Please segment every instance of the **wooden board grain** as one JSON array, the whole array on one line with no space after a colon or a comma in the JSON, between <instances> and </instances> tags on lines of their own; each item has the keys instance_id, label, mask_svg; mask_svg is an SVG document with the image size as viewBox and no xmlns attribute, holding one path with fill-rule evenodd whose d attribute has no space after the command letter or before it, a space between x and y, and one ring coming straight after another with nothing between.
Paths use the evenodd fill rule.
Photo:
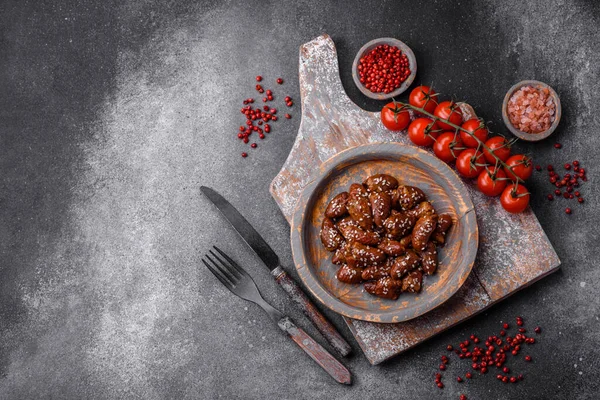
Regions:
<instances>
[{"instance_id":1,"label":"wooden board grain","mask_svg":"<svg viewBox=\"0 0 600 400\"><path fill-rule=\"evenodd\" d=\"M514 216L503 211L497 199L490 199L478 192L470 182L465 182L476 210L480 234L479 250L472 273L459 291L443 305L424 315L406 322L395 324L383 324L346 318L347 324L370 362L376 365L459 323L556 270L561 263L531 209ZM299 77L301 94L302 118L296 141L282 169L272 182L270 191L286 218L291 221L294 209L304 187L309 183L321 164L338 152L361 144L383 142L398 142L410 145L405 132L390 132L382 126L379 114L362 110L348 98L341 83L335 46L329 35L322 35L300 47ZM468 116L474 116L474 110L464 103L461 110Z\"/></svg>"}]
</instances>

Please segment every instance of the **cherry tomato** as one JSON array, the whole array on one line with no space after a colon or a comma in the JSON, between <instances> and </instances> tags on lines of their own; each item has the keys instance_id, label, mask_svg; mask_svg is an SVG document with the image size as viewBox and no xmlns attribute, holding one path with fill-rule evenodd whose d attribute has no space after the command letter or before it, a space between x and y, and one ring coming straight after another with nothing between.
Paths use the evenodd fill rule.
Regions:
<instances>
[{"instance_id":1,"label":"cherry tomato","mask_svg":"<svg viewBox=\"0 0 600 400\"><path fill-rule=\"evenodd\" d=\"M492 166L488 166L481 172L479 176L477 181L477 185L479 190L486 195L491 197L496 196L502 193L505 188L507 184L506 175L502 169Z\"/></svg>"},{"instance_id":2,"label":"cherry tomato","mask_svg":"<svg viewBox=\"0 0 600 400\"><path fill-rule=\"evenodd\" d=\"M456 168L461 175L466 178L474 178L478 176L483 170L485 166L485 159L482 153L477 151L478 150L470 148L462 151L458 156L456 162Z\"/></svg>"},{"instance_id":3,"label":"cherry tomato","mask_svg":"<svg viewBox=\"0 0 600 400\"><path fill-rule=\"evenodd\" d=\"M462 127L478 138L480 141L485 143L488 137L488 130L482 120L474 118L466 121L462 125ZM466 147L475 148L479 147L479 142L466 132L461 131L460 135L463 142Z\"/></svg>"},{"instance_id":4,"label":"cherry tomato","mask_svg":"<svg viewBox=\"0 0 600 400\"><path fill-rule=\"evenodd\" d=\"M504 137L500 136L496 136L486 140L485 144L500 160L505 161L510 157L510 145L508 141ZM483 152L486 159L489 163L494 164L496 163L496 160L493 156L488 150L484 148Z\"/></svg>"},{"instance_id":5,"label":"cherry tomato","mask_svg":"<svg viewBox=\"0 0 600 400\"><path fill-rule=\"evenodd\" d=\"M511 180L516 181L516 176L523 181L527 180L531 176L533 169L532 159L530 157L520 154L518 155L514 155L507 159L506 163L511 170L505 169L506 174Z\"/></svg>"},{"instance_id":6,"label":"cherry tomato","mask_svg":"<svg viewBox=\"0 0 600 400\"><path fill-rule=\"evenodd\" d=\"M451 163L455 161L459 153L465 149L459 134L458 135L453 132L443 132L436 140L433 146L433 149L436 156L447 163Z\"/></svg>"},{"instance_id":7,"label":"cherry tomato","mask_svg":"<svg viewBox=\"0 0 600 400\"><path fill-rule=\"evenodd\" d=\"M456 102L451 101L445 101L438 104L434 111L434 115L442 119L447 120L455 125L459 125L460 126L463 120L462 113ZM454 130L455 128L439 120L438 122L439 127L444 130Z\"/></svg>"},{"instance_id":8,"label":"cherry tomato","mask_svg":"<svg viewBox=\"0 0 600 400\"><path fill-rule=\"evenodd\" d=\"M507 211L511 213L519 213L525 210L529 204L530 196L526 187L520 184L518 185L510 185L505 188L500 198L501 204L503 208Z\"/></svg>"},{"instance_id":9,"label":"cherry tomato","mask_svg":"<svg viewBox=\"0 0 600 400\"><path fill-rule=\"evenodd\" d=\"M411 141L416 145L429 147L433 144L435 140L439 135L437 124L432 120L428 118L418 118L411 122L408 128L408 135Z\"/></svg>"},{"instance_id":10,"label":"cherry tomato","mask_svg":"<svg viewBox=\"0 0 600 400\"><path fill-rule=\"evenodd\" d=\"M410 116L408 110L402 108L399 104L394 101L389 103L384 106L381 112L381 118L382 122L387 129L394 131L400 131L405 129L408 125L410 121Z\"/></svg>"},{"instance_id":11,"label":"cherry tomato","mask_svg":"<svg viewBox=\"0 0 600 400\"><path fill-rule=\"evenodd\" d=\"M433 113L438 104L435 97L437 95L434 90L427 86L418 86L411 91L409 98L409 103L414 106L421 108L430 113Z\"/></svg>"}]
</instances>

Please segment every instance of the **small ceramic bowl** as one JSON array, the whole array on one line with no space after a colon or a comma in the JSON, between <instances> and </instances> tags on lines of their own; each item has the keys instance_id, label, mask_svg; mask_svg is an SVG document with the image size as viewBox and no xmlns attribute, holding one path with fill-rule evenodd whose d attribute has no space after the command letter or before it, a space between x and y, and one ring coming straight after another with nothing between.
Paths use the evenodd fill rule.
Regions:
<instances>
[{"instance_id":1,"label":"small ceramic bowl","mask_svg":"<svg viewBox=\"0 0 600 400\"><path fill-rule=\"evenodd\" d=\"M505 125L514 135L523 140L533 142L543 140L552 134L559 124L561 117L561 105L560 100L556 92L548 85L542 82L534 80L526 80L519 82L511 87L506 94L502 106L502 115ZM531 86L539 89L548 88L550 92L550 95L554 102L556 107L555 110L555 119L550 128L543 132L539 133L528 133L520 131L513 126L509 118L508 111L508 103L512 94L523 86Z\"/></svg>"},{"instance_id":2,"label":"small ceramic bowl","mask_svg":"<svg viewBox=\"0 0 600 400\"><path fill-rule=\"evenodd\" d=\"M399 40L392 38L378 38L366 43L358 52L354 60L352 68L352 76L356 85L363 94L370 98L378 100L386 100L399 95L408 89L413 82L415 78L417 70L417 63L413 52L406 44ZM360 77L358 73L358 67L360 59L369 52L379 45L385 45L385 44L398 47L407 57L409 62L409 66L411 73L407 79L394 91L386 94L384 93L375 93L366 88L360 81Z\"/></svg>"}]
</instances>

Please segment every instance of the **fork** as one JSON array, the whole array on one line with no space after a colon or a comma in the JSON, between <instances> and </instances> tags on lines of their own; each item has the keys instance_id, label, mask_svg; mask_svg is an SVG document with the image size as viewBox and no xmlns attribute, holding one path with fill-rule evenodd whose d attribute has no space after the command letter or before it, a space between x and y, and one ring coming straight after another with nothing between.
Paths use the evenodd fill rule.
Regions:
<instances>
[{"instance_id":1,"label":"fork","mask_svg":"<svg viewBox=\"0 0 600 400\"><path fill-rule=\"evenodd\" d=\"M235 295L243 299L254 303L261 307L277 324L279 328L288 334L290 338L330 375L339 383L351 385L351 374L344 366L303 330L295 325L292 320L266 302L260 293L254 281L249 274L226 254L216 246L212 246L216 253L211 250L202 261L205 265L220 282Z\"/></svg>"}]
</instances>

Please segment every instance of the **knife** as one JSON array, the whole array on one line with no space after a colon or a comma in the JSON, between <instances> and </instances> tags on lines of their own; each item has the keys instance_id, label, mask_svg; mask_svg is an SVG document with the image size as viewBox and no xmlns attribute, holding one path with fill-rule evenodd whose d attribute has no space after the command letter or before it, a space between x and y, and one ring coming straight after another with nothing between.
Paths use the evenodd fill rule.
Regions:
<instances>
[{"instance_id":1,"label":"knife","mask_svg":"<svg viewBox=\"0 0 600 400\"><path fill-rule=\"evenodd\" d=\"M217 208L249 246L259 257L270 270L276 281L300 307L304 313L312 322L334 349L344 356L348 355L351 351L351 347L343 337L338 333L336 329L324 316L316 307L296 282L284 271L279 262L278 256L260 235L240 213L224 198L218 193L212 189L201 185L200 190Z\"/></svg>"}]
</instances>

